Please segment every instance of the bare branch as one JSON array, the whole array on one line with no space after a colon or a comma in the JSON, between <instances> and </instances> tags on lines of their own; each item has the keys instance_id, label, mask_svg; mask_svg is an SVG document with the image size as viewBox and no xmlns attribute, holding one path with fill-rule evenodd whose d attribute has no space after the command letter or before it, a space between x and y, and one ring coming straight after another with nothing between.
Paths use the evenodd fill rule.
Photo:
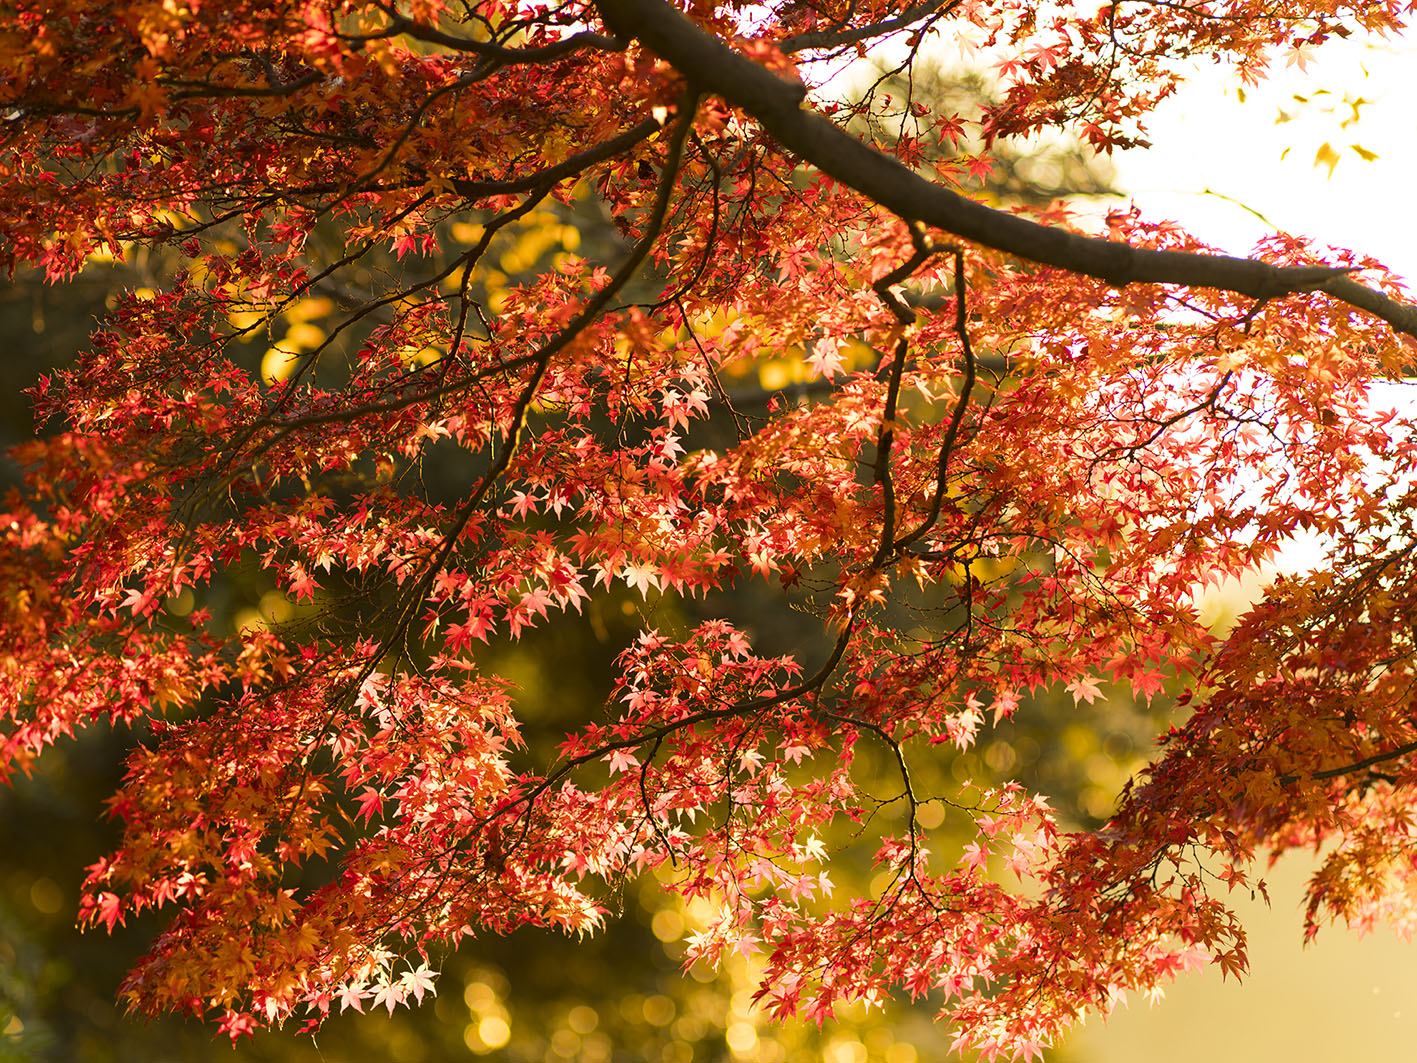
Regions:
<instances>
[{"instance_id":1,"label":"bare branch","mask_svg":"<svg viewBox=\"0 0 1417 1063\"><path fill-rule=\"evenodd\" d=\"M470 199L524 191L546 182L554 184L578 174L587 167L620 154L658 132L663 127L653 118L647 118L614 137L572 155L555 165L518 178L503 180L480 180L449 178L448 182L457 193Z\"/></svg>"},{"instance_id":2,"label":"bare branch","mask_svg":"<svg viewBox=\"0 0 1417 1063\"><path fill-rule=\"evenodd\" d=\"M1343 766L1304 774L1291 774L1280 777L1279 781L1281 785L1291 785L1303 778L1315 780L1324 780L1340 777L1382 763L1398 759L1412 752L1417 752L1417 742L1410 742L1383 753L1378 753Z\"/></svg>"},{"instance_id":3,"label":"bare branch","mask_svg":"<svg viewBox=\"0 0 1417 1063\"><path fill-rule=\"evenodd\" d=\"M821 31L800 34L781 40L780 49L786 54L793 54L803 50L842 47L902 30L932 14L944 14L956 6L959 0L943 3L939 0L926 0L892 18L849 30Z\"/></svg>"},{"instance_id":4,"label":"bare branch","mask_svg":"<svg viewBox=\"0 0 1417 1063\"><path fill-rule=\"evenodd\" d=\"M621 51L625 45L624 41L587 31L579 32L547 45L529 48L512 48L486 41L479 41L447 33L408 18L391 6L378 5L391 19L390 27L379 33L345 38L353 41L370 40L403 35L428 43L436 44L458 51L467 52L493 60L499 65L531 63L549 63L578 51Z\"/></svg>"}]
</instances>

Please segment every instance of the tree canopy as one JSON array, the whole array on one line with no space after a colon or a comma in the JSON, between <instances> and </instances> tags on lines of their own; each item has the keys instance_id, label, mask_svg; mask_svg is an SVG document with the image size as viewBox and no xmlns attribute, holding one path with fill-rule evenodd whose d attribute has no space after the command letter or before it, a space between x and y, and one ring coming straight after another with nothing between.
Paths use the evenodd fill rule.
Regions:
<instances>
[{"instance_id":1,"label":"tree canopy","mask_svg":"<svg viewBox=\"0 0 1417 1063\"><path fill-rule=\"evenodd\" d=\"M1417 873L1409 842L1417 774L1413 423L1373 391L1410 368L1417 316L1399 280L1363 255L1277 234L1238 259L1128 209L1091 222L1060 203L1004 206L983 183L998 153L1064 134L1099 152L1146 144L1146 118L1200 58L1261 79L1271 57L1356 31L1400 31L1400 0L1123 0L1074 8L1014 0L442 2L20 0L0 29L0 263L59 279L141 250L155 256L154 280L119 297L78 361L33 390L42 433L13 452L27 477L0 519L0 772L26 771L57 740L99 723L129 728L134 745L110 808L124 834L89 870L80 921L109 929L150 908L170 918L122 991L137 1010L195 1012L235 1038L264 1025L316 1028L329 1012L421 1002L448 946L525 926L594 933L625 882L646 872L715 913L689 943L688 958L760 957L762 1009L823 1019L844 1002L929 997L957 1041L989 1057L1032 1058L1080 1017L1205 963L1244 972L1244 931L1224 904L1229 889L1261 889L1257 853L1324 847L1306 922L1411 920ZM1003 766L962 781L921 769L973 748L1029 702L1123 700L1166 716L1154 757L1096 822L1068 821ZM573 719L518 695L494 649L616 593L644 603L594 710ZM1301 533L1323 546L1312 569L1275 580L1228 632L1201 621L1200 591L1263 566ZM975 107L916 87L925 49L945 40L999 86ZM852 95L832 79L865 54L885 56L891 75ZM832 891L863 851L878 885L855 896ZM259 613L236 607L236 585L263 587ZM741 597L777 603L746 622Z\"/></svg>"}]
</instances>

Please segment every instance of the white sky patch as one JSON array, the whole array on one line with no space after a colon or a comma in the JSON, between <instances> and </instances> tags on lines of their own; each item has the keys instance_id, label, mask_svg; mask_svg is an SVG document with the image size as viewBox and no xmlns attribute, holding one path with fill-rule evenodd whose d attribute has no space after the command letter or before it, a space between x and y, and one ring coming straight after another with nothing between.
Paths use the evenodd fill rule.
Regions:
<instances>
[{"instance_id":1,"label":"white sky patch","mask_svg":"<svg viewBox=\"0 0 1417 1063\"><path fill-rule=\"evenodd\" d=\"M1198 237L1231 254L1247 255L1261 237L1280 230L1374 257L1417 288L1417 30L1395 40L1358 32L1302 52L1276 54L1264 81L1246 87L1230 64L1199 63L1179 90L1144 121L1151 147L1118 152L1112 156L1120 198L1107 198L1094 205L1099 214L1130 198L1150 221L1173 220ZM1001 56L977 46L982 30L949 22L950 37L936 33L921 51L920 62L938 61L944 69L989 74ZM812 70L809 75L821 98L830 98L836 85L863 87L872 65L900 62L907 53L898 38L874 47L868 61Z\"/></svg>"},{"instance_id":2,"label":"white sky patch","mask_svg":"<svg viewBox=\"0 0 1417 1063\"><path fill-rule=\"evenodd\" d=\"M1234 254L1246 255L1260 237L1277 230L1305 236L1374 257L1417 287L1417 32L1391 42L1375 38L1336 39L1311 52L1303 70L1275 59L1269 80L1245 89L1230 68L1204 67L1146 122L1153 147L1114 154L1117 188L1138 205L1148 220L1174 219L1195 236ZM1354 146L1378 157L1367 160Z\"/></svg>"}]
</instances>

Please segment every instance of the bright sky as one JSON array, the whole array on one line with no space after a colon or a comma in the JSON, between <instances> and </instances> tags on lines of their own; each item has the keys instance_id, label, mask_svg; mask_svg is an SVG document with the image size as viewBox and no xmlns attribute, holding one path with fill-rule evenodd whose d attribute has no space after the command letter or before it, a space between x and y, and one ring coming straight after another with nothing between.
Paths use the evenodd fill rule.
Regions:
<instances>
[{"instance_id":1,"label":"bright sky","mask_svg":"<svg viewBox=\"0 0 1417 1063\"><path fill-rule=\"evenodd\" d=\"M1272 230L1244 207L1263 213L1277 228L1371 255L1417 286L1417 132L1417 32L1404 41L1334 40L1314 52L1305 69L1275 65L1273 80L1244 90L1246 102L1238 100L1239 79L1230 71L1213 67L1204 70L1148 122L1153 148L1117 154L1117 187L1134 199L1147 217L1179 220L1190 232L1235 254L1248 254L1257 238ZM1314 163L1325 143L1338 157L1335 166ZM1354 144L1378 156L1369 162L1352 149ZM1356 122L1352 102L1363 100Z\"/></svg>"},{"instance_id":2,"label":"bright sky","mask_svg":"<svg viewBox=\"0 0 1417 1063\"><path fill-rule=\"evenodd\" d=\"M1191 233L1233 254L1249 255L1257 238L1277 229L1375 257L1417 287L1417 164L1417 27L1402 41L1357 34L1307 51L1302 67L1277 57L1265 82L1244 88L1231 68L1208 63L1146 122L1152 147L1115 154L1116 188L1136 201L1148 218L1179 220ZM965 31L936 41L934 49L945 69L980 69L989 57L970 48L971 35ZM831 77L859 81L861 66L849 66ZM876 49L872 65L897 56L893 48Z\"/></svg>"}]
</instances>

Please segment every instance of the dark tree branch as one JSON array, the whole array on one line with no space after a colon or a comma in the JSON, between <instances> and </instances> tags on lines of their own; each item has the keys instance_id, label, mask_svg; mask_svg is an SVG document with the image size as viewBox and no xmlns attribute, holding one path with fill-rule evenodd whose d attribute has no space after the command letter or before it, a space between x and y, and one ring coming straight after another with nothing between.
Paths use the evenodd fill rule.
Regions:
<instances>
[{"instance_id":1,"label":"dark tree branch","mask_svg":"<svg viewBox=\"0 0 1417 1063\"><path fill-rule=\"evenodd\" d=\"M460 195L472 200L494 195L502 195L523 191L546 182L555 183L577 175L587 167L618 155L660 131L661 125L655 118L646 118L616 136L571 155L558 164L517 178L502 180L480 180L449 177L446 182Z\"/></svg>"},{"instance_id":2,"label":"dark tree branch","mask_svg":"<svg viewBox=\"0 0 1417 1063\"><path fill-rule=\"evenodd\" d=\"M1383 753L1375 754L1344 766L1303 774L1291 774L1280 777L1279 781L1281 785L1291 785L1301 779L1322 780L1337 778L1382 763L1398 759L1412 752L1417 752L1417 742L1410 742Z\"/></svg>"},{"instance_id":3,"label":"dark tree branch","mask_svg":"<svg viewBox=\"0 0 1417 1063\"><path fill-rule=\"evenodd\" d=\"M519 64L547 64L579 51L592 50L606 52L623 50L624 42L597 33L582 31L546 46L527 48L514 48L449 34L405 16L394 7L380 4L379 8L391 18L391 25L380 33L344 37L350 41L365 41L403 35L428 43L433 43L458 51L470 53L493 60L500 66Z\"/></svg>"},{"instance_id":4,"label":"dark tree branch","mask_svg":"<svg viewBox=\"0 0 1417 1063\"><path fill-rule=\"evenodd\" d=\"M523 809L518 815L530 815L538 798L577 769L619 749L633 749L648 743L657 743L673 733L690 730L695 724L757 714L766 709L809 695L823 687L838 667L854 630L849 618L837 639L831 656L813 676L795 685L770 694L753 697L711 709L705 709L625 737L604 741L587 752L562 761L547 775L523 793L472 824L459 848L476 839L483 828L515 809Z\"/></svg>"},{"instance_id":5,"label":"dark tree branch","mask_svg":"<svg viewBox=\"0 0 1417 1063\"><path fill-rule=\"evenodd\" d=\"M1345 276L1351 270L1321 266L1278 266L1258 260L1223 255L1146 249L1054 228L969 200L918 175L893 158L867 146L819 114L802 106L803 90L726 46L661 0L595 0L602 18L614 34L637 38L696 85L721 96L750 114L788 151L907 220L919 221L970 241L1029 261L1100 279L1118 287L1133 283L1173 284L1230 291L1264 301L1315 289L1388 322L1397 331L1417 338L1417 307L1402 303Z\"/></svg>"},{"instance_id":6,"label":"dark tree branch","mask_svg":"<svg viewBox=\"0 0 1417 1063\"><path fill-rule=\"evenodd\" d=\"M784 54L791 54L808 49L838 48L899 31L932 14L944 14L957 5L958 0L926 0L892 18L849 30L830 30L799 34L783 39L779 47Z\"/></svg>"},{"instance_id":7,"label":"dark tree branch","mask_svg":"<svg viewBox=\"0 0 1417 1063\"><path fill-rule=\"evenodd\" d=\"M964 373L956 403L937 457L936 483L929 512L916 528L893 543L893 549L898 552L920 540L934 527L940 516L948 489L948 463L955 446L977 377L976 360L968 332L967 286L963 250L954 247L955 279L955 330L960 342L964 364Z\"/></svg>"},{"instance_id":8,"label":"dark tree branch","mask_svg":"<svg viewBox=\"0 0 1417 1063\"><path fill-rule=\"evenodd\" d=\"M882 489L882 529L880 543L871 563L873 569L882 566L893 554L896 520L895 488L891 468L891 454L904 366L909 356L910 344L907 328L915 322L917 316L891 288L909 278L937 249L923 235L919 228L912 226L914 252L910 258L895 269L878 279L873 285L876 294L896 318L900 333L893 355L886 396L876 443L874 481Z\"/></svg>"},{"instance_id":9,"label":"dark tree branch","mask_svg":"<svg viewBox=\"0 0 1417 1063\"><path fill-rule=\"evenodd\" d=\"M237 97L252 98L289 96L304 88L324 81L324 75L318 72L310 72L297 79L287 83L273 83L268 86L224 85L216 83L179 80L170 81L159 79L159 84L180 90L172 95L173 101L222 97Z\"/></svg>"}]
</instances>

